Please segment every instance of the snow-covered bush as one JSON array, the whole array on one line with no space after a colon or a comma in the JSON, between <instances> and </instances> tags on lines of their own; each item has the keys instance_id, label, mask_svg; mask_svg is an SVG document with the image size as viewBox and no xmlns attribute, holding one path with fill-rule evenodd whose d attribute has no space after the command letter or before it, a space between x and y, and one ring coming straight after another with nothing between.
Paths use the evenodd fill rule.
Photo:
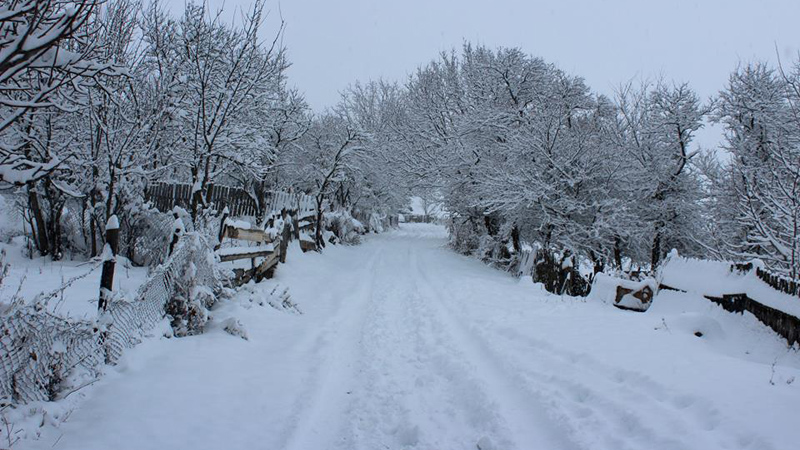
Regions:
<instances>
[{"instance_id":1,"label":"snow-covered bush","mask_svg":"<svg viewBox=\"0 0 800 450\"><path fill-rule=\"evenodd\" d=\"M194 286L188 289L181 289L174 297L169 300L165 307L165 312L170 318L170 322L175 336L180 337L197 334L201 334L209 318L208 313L208 305L213 304L213 295L207 288ZM190 281L184 278L183 281Z\"/></svg>"},{"instance_id":2,"label":"snow-covered bush","mask_svg":"<svg viewBox=\"0 0 800 450\"><path fill-rule=\"evenodd\" d=\"M479 226L472 219L458 216L454 216L450 220L448 227L450 232L450 246L459 253L466 255L471 255L480 248L481 233L479 231Z\"/></svg>"},{"instance_id":3,"label":"snow-covered bush","mask_svg":"<svg viewBox=\"0 0 800 450\"><path fill-rule=\"evenodd\" d=\"M381 214L374 212L370 214L369 223L369 231L375 233L383 233L385 228L384 224L385 224L386 215Z\"/></svg>"},{"instance_id":4,"label":"snow-covered bush","mask_svg":"<svg viewBox=\"0 0 800 450\"><path fill-rule=\"evenodd\" d=\"M324 216L325 226L326 230L332 232L335 237L336 242L340 242L345 244L352 245L360 243L360 236L366 232L364 225L356 219L347 210L337 210L337 211L326 213Z\"/></svg>"},{"instance_id":5,"label":"snow-covered bush","mask_svg":"<svg viewBox=\"0 0 800 450\"><path fill-rule=\"evenodd\" d=\"M591 286L587 280L583 277L578 268L575 260L575 256L567 250L560 254L544 249L538 249L536 253L533 264L532 276L534 282L543 284L544 288L549 292L557 294L565 294L575 296L585 296L589 294Z\"/></svg>"},{"instance_id":6,"label":"snow-covered bush","mask_svg":"<svg viewBox=\"0 0 800 450\"><path fill-rule=\"evenodd\" d=\"M151 207L143 207L134 213L123 217L120 240L126 244L123 248L128 258L136 264L150 266L161 263L166 259L169 246L172 236L174 218L172 214L161 212Z\"/></svg>"},{"instance_id":7,"label":"snow-covered bush","mask_svg":"<svg viewBox=\"0 0 800 450\"><path fill-rule=\"evenodd\" d=\"M174 335L179 337L202 333L205 326L209 319L209 309L216 303L217 297L215 290L218 286L208 284L217 282L216 275L215 256L208 240L197 232L192 232L185 235L180 241L170 261L176 265L175 269L179 271L173 275L177 277L173 283L175 289L165 307L165 312L169 316ZM182 261L176 262L179 257Z\"/></svg>"}]
</instances>

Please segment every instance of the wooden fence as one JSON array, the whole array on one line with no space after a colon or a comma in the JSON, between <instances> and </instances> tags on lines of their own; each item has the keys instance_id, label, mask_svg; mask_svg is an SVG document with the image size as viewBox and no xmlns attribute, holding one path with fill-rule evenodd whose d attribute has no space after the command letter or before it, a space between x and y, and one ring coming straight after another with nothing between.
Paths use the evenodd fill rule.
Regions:
<instances>
[{"instance_id":1,"label":"wooden fence","mask_svg":"<svg viewBox=\"0 0 800 450\"><path fill-rule=\"evenodd\" d=\"M220 211L227 207L231 217L255 216L258 209L256 201L247 191L239 188L217 185L212 185L208 187L207 199ZM181 183L172 183L158 182L148 186L146 194L146 200L152 202L157 209L163 212L169 212L176 206L188 209L191 205L192 185ZM312 216L316 209L316 205L313 197L302 194L294 194L283 192L268 192L264 201L266 212L285 210L299 211L301 218Z\"/></svg>"},{"instance_id":2,"label":"wooden fence","mask_svg":"<svg viewBox=\"0 0 800 450\"><path fill-rule=\"evenodd\" d=\"M774 289L787 294L800 298L800 284L795 280L789 279L783 276L765 270L760 267L756 267L756 276ZM753 269L753 262L747 263L735 263L731 265L731 271L744 272L748 272Z\"/></svg>"},{"instance_id":3,"label":"wooden fence","mask_svg":"<svg viewBox=\"0 0 800 450\"><path fill-rule=\"evenodd\" d=\"M790 346L800 342L800 318L793 315L765 305L743 293L722 295L721 297L704 295L705 298L719 305L727 311L742 314L746 311L752 314L761 322L786 339ZM796 282L756 267L756 274L759 279L777 291L796 296L800 296ZM754 267L753 262L747 263L733 263L730 267L731 272L738 272L743 274L752 271ZM677 287L660 284L659 290L672 290L686 292Z\"/></svg>"},{"instance_id":4,"label":"wooden fence","mask_svg":"<svg viewBox=\"0 0 800 450\"><path fill-rule=\"evenodd\" d=\"M754 315L759 321L768 326L778 334L787 340L790 346L800 342L800 319L792 315L770 307L750 298L745 294L733 294L720 297L704 296L709 300L720 305L727 311L741 314L746 311Z\"/></svg>"},{"instance_id":5,"label":"wooden fence","mask_svg":"<svg viewBox=\"0 0 800 450\"><path fill-rule=\"evenodd\" d=\"M800 287L796 281L788 279L779 275L773 274L760 268L756 268L756 275L763 281L775 289L790 295L800 297Z\"/></svg>"}]
</instances>

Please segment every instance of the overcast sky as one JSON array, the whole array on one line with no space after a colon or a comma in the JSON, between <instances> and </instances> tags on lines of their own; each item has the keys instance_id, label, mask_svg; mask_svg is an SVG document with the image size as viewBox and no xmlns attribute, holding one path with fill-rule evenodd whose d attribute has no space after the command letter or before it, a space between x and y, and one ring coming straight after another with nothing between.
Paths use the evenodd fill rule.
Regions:
<instances>
[{"instance_id":1,"label":"overcast sky","mask_svg":"<svg viewBox=\"0 0 800 450\"><path fill-rule=\"evenodd\" d=\"M504 0L485 1L467 0L410 0L388 1L347 0L268 0L267 6L272 16L264 32L265 37L276 29L279 11L287 25L284 41L293 65L289 72L290 82L303 92L312 108L320 110L335 104L341 90L354 81L380 78L401 81L418 66L434 58L440 51L460 46L464 40L495 46L517 47L584 78L595 91L609 94L621 83L635 77L653 78L661 75L674 81L688 81L703 98L713 95L724 85L730 72L742 61L759 60L776 61L776 46L783 61L795 61L800 47L800 0L562 0L540 1ZM225 0L226 11L250 4L250 0ZM719 135L707 132L701 138L703 145L712 145ZM223 5L223 0L209 0L213 8ZM174 8L182 8L184 0L172 0Z\"/></svg>"}]
</instances>

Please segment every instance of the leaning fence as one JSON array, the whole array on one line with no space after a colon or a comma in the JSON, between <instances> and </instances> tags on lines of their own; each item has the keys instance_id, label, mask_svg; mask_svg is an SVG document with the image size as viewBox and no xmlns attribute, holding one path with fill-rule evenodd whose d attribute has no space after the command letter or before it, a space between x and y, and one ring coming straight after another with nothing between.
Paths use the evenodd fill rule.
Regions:
<instances>
[{"instance_id":1,"label":"leaning fence","mask_svg":"<svg viewBox=\"0 0 800 450\"><path fill-rule=\"evenodd\" d=\"M232 217L255 216L258 210L258 204L252 194L244 189L220 185L209 186L207 194L207 200L215 205L220 211L227 207ZM166 213L176 206L187 208L191 205L192 188L191 184L159 182L149 185L145 196L157 209ZM287 210L298 211L301 217L311 216L316 209L316 203L314 197L304 194L290 193L278 191L268 191L261 200L265 212Z\"/></svg>"},{"instance_id":2,"label":"leaning fence","mask_svg":"<svg viewBox=\"0 0 800 450\"><path fill-rule=\"evenodd\" d=\"M140 341L143 335L165 317L165 305L184 285L186 277L192 277L196 284L220 289L220 279L209 245L200 235L192 233L183 236L170 257L158 267L140 288L134 300L117 299L109 304L106 313L96 320L77 320L56 315L41 305L24 305L15 307L0 318L0 403L24 403L40 400L53 400L57 398L61 382L75 369L83 368L96 377L104 364L118 361L124 349L132 347Z\"/></svg>"}]
</instances>

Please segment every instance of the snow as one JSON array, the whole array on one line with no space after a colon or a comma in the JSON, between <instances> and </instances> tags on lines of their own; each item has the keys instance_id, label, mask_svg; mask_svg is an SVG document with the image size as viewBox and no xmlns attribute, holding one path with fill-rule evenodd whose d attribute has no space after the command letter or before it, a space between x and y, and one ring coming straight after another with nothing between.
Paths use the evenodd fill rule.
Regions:
<instances>
[{"instance_id":1,"label":"snow","mask_svg":"<svg viewBox=\"0 0 800 450\"><path fill-rule=\"evenodd\" d=\"M225 219L225 224L227 225L235 228L248 230L252 228L250 222L242 220L237 220L229 217Z\"/></svg>"},{"instance_id":2,"label":"snow","mask_svg":"<svg viewBox=\"0 0 800 450\"><path fill-rule=\"evenodd\" d=\"M24 253L25 237L16 237L9 243L0 243L0 250L6 251L6 261L11 265L10 270L0 289L0 298L4 301L19 291L19 295L27 301L52 295L53 297L47 304L49 311L75 318L95 318L97 314L97 305L99 294L102 258L96 261L74 260L51 261L48 257L27 258ZM147 267L134 267L127 258L117 255L114 282L114 291L123 298L133 298L139 287L147 278ZM61 286L65 283L71 284L61 292Z\"/></svg>"},{"instance_id":3,"label":"snow","mask_svg":"<svg viewBox=\"0 0 800 450\"><path fill-rule=\"evenodd\" d=\"M609 304L615 304L617 285L635 292L639 291L648 286L653 294L658 293L658 285L655 279L649 278L639 281L633 281L615 278L603 273L599 273L595 275L589 297ZM650 304L643 304L642 301L630 294L626 294L620 300L618 306L636 310L646 310Z\"/></svg>"},{"instance_id":4,"label":"snow","mask_svg":"<svg viewBox=\"0 0 800 450\"><path fill-rule=\"evenodd\" d=\"M6 158L0 166L0 181L10 184L22 185L30 181L38 179L43 175L53 170L60 165L62 161L58 158L54 158L50 161L46 163L39 163L31 161L21 157L10 156Z\"/></svg>"},{"instance_id":5,"label":"snow","mask_svg":"<svg viewBox=\"0 0 800 450\"><path fill-rule=\"evenodd\" d=\"M106 226L106 230L113 229L119 229L119 225L120 226L118 217L116 215L112 215L108 220Z\"/></svg>"},{"instance_id":6,"label":"snow","mask_svg":"<svg viewBox=\"0 0 800 450\"><path fill-rule=\"evenodd\" d=\"M105 243L102 251L100 257L101 261L105 262L108 261L115 261L115 255L109 243Z\"/></svg>"},{"instance_id":7,"label":"snow","mask_svg":"<svg viewBox=\"0 0 800 450\"><path fill-rule=\"evenodd\" d=\"M17 443L20 449L283 449L581 449L791 449L800 439L796 409L800 396L800 355L750 315L730 314L697 294L662 291L647 313L623 312L596 298L581 299L545 294L526 279L518 279L448 250L445 229L433 225L408 224L393 232L369 236L361 246L328 246L324 253L301 253L296 242L290 247L287 264L280 266L275 279L247 286L232 300L219 303L205 335L170 340L157 335L125 354L123 361L96 384L77 392L81 404L61 426L43 426L40 440ZM304 314L294 314L256 305L279 285L287 287ZM225 327L243 331L247 340L226 333Z\"/></svg>"},{"instance_id":8,"label":"snow","mask_svg":"<svg viewBox=\"0 0 800 450\"><path fill-rule=\"evenodd\" d=\"M181 235L186 232L185 231L185 225L182 218L178 217L174 221L173 225L173 229L175 234Z\"/></svg>"},{"instance_id":9,"label":"snow","mask_svg":"<svg viewBox=\"0 0 800 450\"><path fill-rule=\"evenodd\" d=\"M755 262L753 270L743 274L730 270L731 262L702 260L678 257L671 257L661 270L661 283L671 287L694 293L716 297L732 294L746 294L751 298L765 305L793 315L800 318L800 298L783 293L772 288L757 277L755 269L761 262Z\"/></svg>"}]
</instances>

